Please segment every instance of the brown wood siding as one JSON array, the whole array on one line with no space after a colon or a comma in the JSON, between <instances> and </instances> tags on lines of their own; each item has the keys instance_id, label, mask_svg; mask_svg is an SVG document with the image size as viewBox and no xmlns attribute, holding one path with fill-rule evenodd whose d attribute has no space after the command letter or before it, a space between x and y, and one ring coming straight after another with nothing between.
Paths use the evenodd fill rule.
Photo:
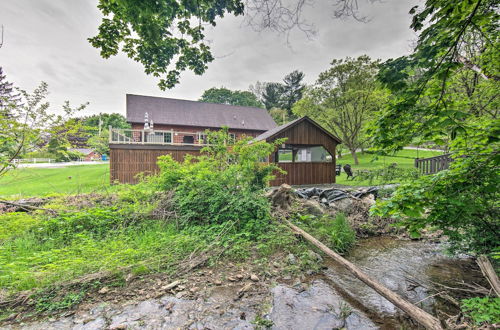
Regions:
<instances>
[{"instance_id":1,"label":"brown wood siding","mask_svg":"<svg viewBox=\"0 0 500 330\"><path fill-rule=\"evenodd\" d=\"M287 172L287 175L280 174L276 175L276 178L270 182L270 186L277 186L286 183L290 185L326 184L335 182L335 165L330 162L321 163L278 163L279 167Z\"/></svg>"},{"instance_id":2,"label":"brown wood siding","mask_svg":"<svg viewBox=\"0 0 500 330\"><path fill-rule=\"evenodd\" d=\"M307 162L277 163L278 166L287 172L287 175L278 175L271 183L272 187L284 183L292 185L325 184L335 183L336 150L337 142L326 132L307 120L303 120L297 124L286 129L267 140L269 142L282 138L287 138L285 144L290 145L305 146L322 146L332 155L332 162ZM270 158L271 162L275 160L275 153Z\"/></svg>"},{"instance_id":3,"label":"brown wood siding","mask_svg":"<svg viewBox=\"0 0 500 330\"><path fill-rule=\"evenodd\" d=\"M285 144L305 147L310 146L323 146L332 156L332 162L306 162L278 163L276 164L288 173L284 175L279 175L270 184L274 186L286 183L293 185L326 184L335 183L336 147L338 141L322 129L306 118L294 125L284 129L276 135L267 139L268 143L279 138L287 138ZM158 172L157 158L162 155L171 154L175 160L182 161L187 154L196 155L200 154L199 148L195 150L184 147L143 145L110 145L110 174L111 182L130 183L137 183L137 173L153 174ZM269 156L270 162L274 162L275 154Z\"/></svg>"},{"instance_id":4,"label":"brown wood siding","mask_svg":"<svg viewBox=\"0 0 500 330\"><path fill-rule=\"evenodd\" d=\"M110 179L112 183L117 181L121 183L137 183L138 181L136 177L138 173L143 173L147 175L158 173L157 158L160 156L170 154L177 161L183 161L185 156L189 154L194 155L199 155L201 151L193 150L176 150L154 149L128 149L112 148L110 151Z\"/></svg>"},{"instance_id":5,"label":"brown wood siding","mask_svg":"<svg viewBox=\"0 0 500 330\"><path fill-rule=\"evenodd\" d=\"M279 133L268 140L273 140L283 138L287 138L285 144L308 145L321 145L330 152L331 156L335 156L335 151L337 142L333 139L326 133L313 124L309 122L304 120L296 125L289 128Z\"/></svg>"}]
</instances>

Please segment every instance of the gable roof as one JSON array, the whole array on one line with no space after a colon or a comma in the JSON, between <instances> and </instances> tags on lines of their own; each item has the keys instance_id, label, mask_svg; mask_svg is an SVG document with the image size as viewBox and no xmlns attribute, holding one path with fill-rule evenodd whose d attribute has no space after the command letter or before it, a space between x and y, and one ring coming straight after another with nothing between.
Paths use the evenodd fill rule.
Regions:
<instances>
[{"instance_id":1,"label":"gable roof","mask_svg":"<svg viewBox=\"0 0 500 330\"><path fill-rule=\"evenodd\" d=\"M94 150L89 148L73 148L69 149L70 151L82 153L82 154L87 155L93 152L94 152Z\"/></svg>"},{"instance_id":2,"label":"gable roof","mask_svg":"<svg viewBox=\"0 0 500 330\"><path fill-rule=\"evenodd\" d=\"M343 142L339 138L335 136L321 126L313 120L306 116L299 118L282 125L269 130L261 134L254 139L254 141L267 140L292 127L304 121L308 121L326 134L338 143Z\"/></svg>"},{"instance_id":3,"label":"gable roof","mask_svg":"<svg viewBox=\"0 0 500 330\"><path fill-rule=\"evenodd\" d=\"M266 131L273 128L277 125L265 109L253 107L237 106L184 100L168 98L146 96L126 94L127 120L130 123L143 123L146 111L150 119L156 124L162 124L218 128L225 126L234 129L259 130Z\"/></svg>"}]
</instances>

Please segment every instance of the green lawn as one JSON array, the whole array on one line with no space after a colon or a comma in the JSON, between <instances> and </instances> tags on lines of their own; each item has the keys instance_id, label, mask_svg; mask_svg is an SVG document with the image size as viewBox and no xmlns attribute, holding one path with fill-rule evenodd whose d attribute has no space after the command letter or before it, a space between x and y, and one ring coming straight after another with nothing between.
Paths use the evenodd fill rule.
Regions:
<instances>
[{"instance_id":1,"label":"green lawn","mask_svg":"<svg viewBox=\"0 0 500 330\"><path fill-rule=\"evenodd\" d=\"M84 193L102 190L109 187L109 164L100 164L98 165L70 166L62 168L23 168L12 170L0 178L0 196L10 198L36 196L43 196L60 193ZM366 153L364 154L358 153L359 165L354 165L351 155L346 155L337 160L337 164L351 164L354 174L358 170L370 170L387 166L393 163L397 163L399 167L412 168L414 165L414 159L417 155L417 150L403 150L392 156L376 156ZM368 181L346 180L346 174L342 173L337 179L337 183L351 185L368 185ZM422 158L436 156L441 154L440 152L428 151L418 151L418 156Z\"/></svg>"},{"instance_id":2,"label":"green lawn","mask_svg":"<svg viewBox=\"0 0 500 330\"><path fill-rule=\"evenodd\" d=\"M359 165L355 165L351 155L346 155L341 158L337 159L337 164L341 164L343 166L346 164L350 164L355 175L357 170L372 170L386 167L394 163L398 164L398 167L409 168L414 168L414 160L417 156L417 150L412 150L406 149L398 152L392 156L378 156L366 153L358 153ZM369 185L369 181L347 180L347 175L343 172L336 179L336 183L340 184L364 186L365 185ZM426 158L440 155L443 153L438 151L426 151L418 150L418 158Z\"/></svg>"},{"instance_id":3,"label":"green lawn","mask_svg":"<svg viewBox=\"0 0 500 330\"><path fill-rule=\"evenodd\" d=\"M0 196L12 198L18 197L43 196L60 193L78 193L98 191L109 187L109 164L101 164L97 165L91 165L71 166L59 168L19 168L8 172L0 178Z\"/></svg>"}]
</instances>

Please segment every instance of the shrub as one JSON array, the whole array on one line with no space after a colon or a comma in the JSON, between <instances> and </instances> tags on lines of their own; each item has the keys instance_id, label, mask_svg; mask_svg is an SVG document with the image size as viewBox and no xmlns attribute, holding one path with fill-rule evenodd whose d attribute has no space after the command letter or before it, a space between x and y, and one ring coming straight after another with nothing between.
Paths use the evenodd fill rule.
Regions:
<instances>
[{"instance_id":1,"label":"shrub","mask_svg":"<svg viewBox=\"0 0 500 330\"><path fill-rule=\"evenodd\" d=\"M325 216L318 218L311 216L299 216L299 221L303 223L309 232L314 236L325 242L331 248L340 253L345 253L353 246L356 240L356 234L350 225L346 217L343 213L337 213L334 219L328 216Z\"/></svg>"},{"instance_id":2,"label":"shrub","mask_svg":"<svg viewBox=\"0 0 500 330\"><path fill-rule=\"evenodd\" d=\"M42 222L34 231L37 237L41 240L48 239L62 243L71 241L75 236L81 233L96 238L103 238L108 233L127 226L138 219L133 218L126 210L119 210L115 207L104 207L102 208L91 208L84 211L67 213L61 213L57 216L49 218Z\"/></svg>"},{"instance_id":3,"label":"shrub","mask_svg":"<svg viewBox=\"0 0 500 330\"><path fill-rule=\"evenodd\" d=\"M493 324L500 322L500 298L494 297L474 297L476 298L466 299L462 300L462 310L465 315L471 319L478 325L485 323Z\"/></svg>"},{"instance_id":4,"label":"shrub","mask_svg":"<svg viewBox=\"0 0 500 330\"><path fill-rule=\"evenodd\" d=\"M275 144L282 144L282 140L269 144L263 141L251 143L249 139L241 140L233 144L229 137L227 129L215 132L207 132L207 139L209 146L202 149L203 155L196 157L188 157L181 163L176 162L170 155L160 157L158 164L160 171L158 183L163 190L175 190L174 200L179 216L184 224L189 223L197 223L221 224L230 221L234 223L236 229L244 229L253 234L262 231L270 219L270 207L268 201L263 195L263 189L273 177L272 172L279 169L273 164L267 164L262 162L275 148Z\"/></svg>"},{"instance_id":5,"label":"shrub","mask_svg":"<svg viewBox=\"0 0 500 330\"><path fill-rule=\"evenodd\" d=\"M26 231L36 226L40 221L39 219L32 215L27 213L22 212L16 213L7 213L0 215L0 242L4 240L9 239L22 234Z\"/></svg>"}]
</instances>

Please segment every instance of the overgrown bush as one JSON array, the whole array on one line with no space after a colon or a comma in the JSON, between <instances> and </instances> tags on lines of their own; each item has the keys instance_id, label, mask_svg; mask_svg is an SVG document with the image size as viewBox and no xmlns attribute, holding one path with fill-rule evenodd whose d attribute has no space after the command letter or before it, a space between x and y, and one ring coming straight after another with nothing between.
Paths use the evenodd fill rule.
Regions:
<instances>
[{"instance_id":1,"label":"overgrown bush","mask_svg":"<svg viewBox=\"0 0 500 330\"><path fill-rule=\"evenodd\" d=\"M301 216L297 219L304 227L304 229L321 241L326 243L330 247L340 253L345 253L353 246L356 240L356 233L343 213L337 213L334 218L328 216L316 217L307 215Z\"/></svg>"},{"instance_id":2,"label":"overgrown bush","mask_svg":"<svg viewBox=\"0 0 500 330\"><path fill-rule=\"evenodd\" d=\"M500 298L496 297L476 297L474 298L466 299L462 300L461 308L465 315L471 319L476 325L480 325L485 323L490 324L500 323Z\"/></svg>"},{"instance_id":3,"label":"overgrown bush","mask_svg":"<svg viewBox=\"0 0 500 330\"><path fill-rule=\"evenodd\" d=\"M183 223L208 224L221 224L229 221L234 223L234 228L243 229L251 233L261 232L270 220L270 208L268 200L263 196L263 190L273 176L273 171L280 170L276 165L263 162L282 140L270 144L262 141L251 143L249 139L245 139L238 141L233 144L229 137L227 129L215 132L207 132L207 141L210 145L202 149L202 156L188 157L181 163L177 162L169 155L160 157L158 163L160 170L158 181L159 186L165 190L171 190L175 192L174 198L177 212Z\"/></svg>"}]
</instances>

